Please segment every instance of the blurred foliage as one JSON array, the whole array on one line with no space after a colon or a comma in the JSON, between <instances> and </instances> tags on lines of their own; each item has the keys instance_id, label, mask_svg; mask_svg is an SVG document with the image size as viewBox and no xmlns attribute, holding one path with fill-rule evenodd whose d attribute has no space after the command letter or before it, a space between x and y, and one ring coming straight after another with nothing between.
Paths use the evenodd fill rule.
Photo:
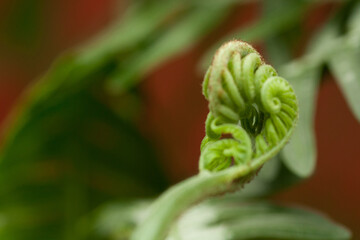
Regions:
<instances>
[{"instance_id":1,"label":"blurred foliage","mask_svg":"<svg viewBox=\"0 0 360 240\"><path fill-rule=\"evenodd\" d=\"M177 224L172 229L166 240L176 240L180 239L193 240L201 239L218 240L226 239L231 240L254 239L269 239L276 240L285 239L290 240L349 239L351 234L347 229L334 223L326 217L309 209L304 209L297 207L281 206L272 204L268 202L248 202L240 201L239 198L229 194L228 196L221 198L210 199L199 204L188 211L179 219ZM143 201L134 201L130 203L126 202L114 203L103 206L93 217L94 220L93 225L92 236L106 237L104 239L114 240L127 239L131 230L139 224L146 213L149 202Z\"/></svg>"},{"instance_id":2,"label":"blurred foliage","mask_svg":"<svg viewBox=\"0 0 360 240\"><path fill-rule=\"evenodd\" d=\"M73 239L76 233L72 227L80 217L104 201L115 198L121 198L150 196L160 192L166 185L165 179L157 164L154 152L147 141L139 133L133 125L112 112L89 92L85 89L46 109L42 109L41 114L36 114L21 131L21 133L2 155L2 168L0 168L0 179L1 211L5 218L5 226L4 231L0 231L0 236L4 239L22 239L25 235L27 239ZM41 229L48 229L44 233Z\"/></svg>"},{"instance_id":3,"label":"blurred foliage","mask_svg":"<svg viewBox=\"0 0 360 240\"><path fill-rule=\"evenodd\" d=\"M136 120L140 112L128 106L141 106L141 98L136 85L154 68L197 42L226 19L235 5L246 7L247 1L170 0L166 1L150 1L132 1L125 14L97 37L80 48L64 53L46 74L29 89L14 111L5 138L5 143L1 151L0 180L0 238L8 239L98 239L121 239L122 234L129 235L133 227L132 210L144 209L130 199L155 196L169 185L166 175L158 164L155 152L150 143L137 129ZM299 98L300 110L300 121L292 140L282 153L264 167L259 176L241 193L235 195L237 199L245 197L261 197L289 186L313 173L316 162L316 151L313 124L316 95L324 69L330 71L335 77L355 116L360 120L360 73L357 65L360 60L360 1L336 1L337 7L333 15L309 41L303 54L295 59L295 51L298 47L304 15L317 1L298 0L294 1L277 0L273 1L260 1L262 12L258 20L249 26L236 30L214 45L205 55L201 66L205 65L215 49L227 39L237 38L254 43L262 43L268 56L268 61L280 69L280 74L291 82ZM191 231L209 236L214 232L225 230L216 226L223 226L238 239L261 238L284 239L349 239L349 232L323 218L305 211L260 204L252 206L237 204L226 217L218 213L215 218L198 219L203 226L193 225ZM15 39L22 39L30 35L35 36L38 14L42 1L18 1L19 6L10 20L9 29ZM221 201L199 206L200 217L227 206ZM123 205L111 208L100 206L113 199L126 199L131 206ZM106 99L114 95L124 102L124 108L115 108ZM255 225L259 235L245 236L242 232L251 232ZM186 234L180 225L187 222L181 220L175 234ZM309 232L296 228L300 226L310 226ZM253 219L244 223L244 217ZM97 226L97 230L92 229L93 223ZM278 234L271 229L279 229Z\"/></svg>"}]
</instances>

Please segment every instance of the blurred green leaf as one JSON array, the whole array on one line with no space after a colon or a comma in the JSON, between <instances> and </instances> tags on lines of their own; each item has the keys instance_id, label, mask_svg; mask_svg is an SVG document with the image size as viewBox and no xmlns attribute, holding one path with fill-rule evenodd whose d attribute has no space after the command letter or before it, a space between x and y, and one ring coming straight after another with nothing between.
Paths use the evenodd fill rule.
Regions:
<instances>
[{"instance_id":1,"label":"blurred green leaf","mask_svg":"<svg viewBox=\"0 0 360 240\"><path fill-rule=\"evenodd\" d=\"M241 201L236 195L228 195L224 197L210 199L195 206L185 213L172 228L166 240L176 240L180 239L193 240L203 239L214 240L238 240L242 239L247 240L253 239L296 240L343 240L350 239L351 234L347 229L340 225L333 222L325 216L307 209L281 206L265 202L260 202L250 203ZM149 202L138 201L131 204L127 203L111 204L99 209L94 224L94 232L106 239L127 239L131 234L133 228L141 221L147 210Z\"/></svg>"},{"instance_id":2,"label":"blurred green leaf","mask_svg":"<svg viewBox=\"0 0 360 240\"><path fill-rule=\"evenodd\" d=\"M137 50L141 50L144 45L150 41L153 42L153 36L166 29L188 10L189 6L174 0L170 0L164 2L154 1L132 4L122 17L111 25L102 33L80 49L79 59L79 63L91 69L101 66L105 61L112 60L119 61L128 54Z\"/></svg>"},{"instance_id":3,"label":"blurred green leaf","mask_svg":"<svg viewBox=\"0 0 360 240\"><path fill-rule=\"evenodd\" d=\"M104 104L94 97L93 88L100 90L99 81L112 71L117 54L123 54L145 39L148 33L159 27L173 10L168 10L177 5L157 4L134 10L130 15L125 17L132 27L146 23L148 28L139 26L139 31L126 34L129 29L126 24L111 29L96 41L78 52L65 55L56 62L48 73L32 87L14 113L14 121L10 127L1 155L0 181L1 187L0 211L5 220L4 230L0 232L3 239L81 239L80 235L84 230L75 229L74 224L78 219L109 198L124 198L154 195L164 189L167 184L163 173L159 168L153 151L149 144L139 133L130 122L125 121L115 114Z\"/></svg>"},{"instance_id":4,"label":"blurred green leaf","mask_svg":"<svg viewBox=\"0 0 360 240\"><path fill-rule=\"evenodd\" d=\"M178 46L169 42L179 36L178 30L184 31L184 26L188 25L188 17L185 22L178 23L178 28L172 30L171 23L175 22L180 17L191 8L191 4L185 5L177 1L168 1L164 4L157 1L136 5L130 8L129 13L124 16L120 22L115 24L84 47L75 51L69 52L58 59L47 74L34 84L12 114L11 125L7 128L5 149L15 137L33 116L36 116L36 109L46 108L50 104L66 99L68 94L83 88L97 81L101 81L108 78L116 73L119 74L118 64L123 61L124 65L123 71L125 76L133 74L139 67L143 67L147 70L155 65L151 61L156 61L157 65L160 60L156 58L164 60L163 56L157 54L157 50L161 50L168 57L181 47L186 46L182 43ZM142 57L142 53L144 46L153 46L157 46L153 49L147 50L140 65L138 63L139 58L134 58L135 61L127 63L128 57L134 55ZM204 19L204 11L195 11L189 15L191 20ZM193 32L183 40L190 45L196 38L197 34ZM157 39L156 35L163 34L164 38ZM138 78L130 78L134 81L138 81ZM171 54L166 51L173 49ZM213 9L215 14L220 12ZM206 18L209 22L213 19ZM212 26L207 25L209 29Z\"/></svg>"},{"instance_id":5,"label":"blurred green leaf","mask_svg":"<svg viewBox=\"0 0 360 240\"><path fill-rule=\"evenodd\" d=\"M330 240L350 239L351 235L348 230L341 226L334 223L326 218L311 211L302 209L278 206L267 203L261 203L249 204L231 201L223 201L219 200L213 203L203 204L195 207L183 216L179 221L176 232L182 239L192 240L193 239L209 239L213 240L232 239L237 240L244 239L258 239L315 240L325 239ZM170 239L176 239L176 237Z\"/></svg>"},{"instance_id":6,"label":"blurred green leaf","mask_svg":"<svg viewBox=\"0 0 360 240\"><path fill-rule=\"evenodd\" d=\"M356 49L351 48L347 49L343 49L336 54L336 57L332 57L329 61L329 65L331 72L335 75L337 82L339 85L354 114L357 118L359 122L360 120L360 84L360 70L359 66L360 60L360 46Z\"/></svg>"},{"instance_id":7,"label":"blurred green leaf","mask_svg":"<svg viewBox=\"0 0 360 240\"><path fill-rule=\"evenodd\" d=\"M312 174L315 168L316 158L315 137L313 131L313 124L315 101L318 83L323 65L330 59L330 68L338 76L340 84L347 95L349 100L357 112L357 102L355 91L352 90L359 87L355 78L356 74L356 61L358 61L359 52L353 48L349 48L349 45L354 46L353 42L347 44L347 39L352 36L351 33L342 37L338 37L341 23L341 15L344 14L344 9L349 6L345 5L323 28L313 39L310 43L306 54L301 59L294 61L280 69L280 73L289 80L298 96L299 104L299 123L290 142L281 153L285 163L292 171L300 177L306 177ZM348 80L349 77L353 79Z\"/></svg>"},{"instance_id":8,"label":"blurred green leaf","mask_svg":"<svg viewBox=\"0 0 360 240\"><path fill-rule=\"evenodd\" d=\"M299 104L299 117L298 124L289 143L286 146L281 153L285 165L294 173L300 177L307 177L312 174L315 169L316 161L316 145L314 131L314 117L316 102L316 96L318 85L320 78L320 69L313 69L294 76L283 75L292 85L298 98Z\"/></svg>"},{"instance_id":9,"label":"blurred green leaf","mask_svg":"<svg viewBox=\"0 0 360 240\"><path fill-rule=\"evenodd\" d=\"M207 33L213 28L225 17L228 12L228 4L218 4L214 6L198 7L193 9L171 26L169 30L162 33L157 36L156 40L134 55L126 59L124 63L120 63L119 69L110 78L107 83L107 88L110 92L115 93L122 92L130 87L140 81L142 76L161 63L178 53L185 50L196 43L199 39Z\"/></svg>"},{"instance_id":10,"label":"blurred green leaf","mask_svg":"<svg viewBox=\"0 0 360 240\"><path fill-rule=\"evenodd\" d=\"M167 184L163 173L159 168L153 151L148 143L131 124L121 119L93 96L90 90L85 89L67 97L64 101L38 112L16 138L16 141L3 152L0 173L0 211L6 220L4 231L0 232L0 236L4 239L71 239L81 239L73 225L83 216L103 202L111 198L125 198L147 196L151 196L162 191Z\"/></svg>"},{"instance_id":11,"label":"blurred green leaf","mask_svg":"<svg viewBox=\"0 0 360 240\"><path fill-rule=\"evenodd\" d=\"M334 75L344 95L354 114L360 122L360 94L359 96L360 88L360 70L358 66L360 62L360 3L358 3L353 12L349 20L348 27L348 31L347 35L343 41L338 43L341 47L340 46L334 55L332 55L328 61L330 70Z\"/></svg>"},{"instance_id":12,"label":"blurred green leaf","mask_svg":"<svg viewBox=\"0 0 360 240\"><path fill-rule=\"evenodd\" d=\"M259 238L282 239L292 240L293 239L299 239L304 240L309 239L325 239L329 240L334 239L350 239L351 235L348 230L339 225L337 225L325 218L310 211L306 210L285 207L281 207L273 205L252 205L234 210L234 209L225 211L220 214L220 220L216 221L230 226L227 228L231 231L232 239L254 239Z\"/></svg>"},{"instance_id":13,"label":"blurred green leaf","mask_svg":"<svg viewBox=\"0 0 360 240\"><path fill-rule=\"evenodd\" d=\"M324 26L311 40L303 57L299 59L283 65L280 69L280 75L284 76L292 85L298 97L299 105L299 116L298 125L289 143L280 154L285 164L293 173L302 178L308 177L314 172L316 164L316 144L314 130L314 118L316 102L316 98L319 82L321 78L322 70L327 58L333 54L336 43L334 39L339 23L337 18L335 17Z\"/></svg>"}]
</instances>

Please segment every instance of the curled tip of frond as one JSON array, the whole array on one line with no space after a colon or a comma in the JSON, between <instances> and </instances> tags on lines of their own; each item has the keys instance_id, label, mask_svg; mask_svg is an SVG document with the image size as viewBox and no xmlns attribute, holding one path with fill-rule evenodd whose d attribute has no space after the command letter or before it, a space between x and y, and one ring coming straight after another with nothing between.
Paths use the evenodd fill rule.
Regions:
<instances>
[{"instance_id":1,"label":"curled tip of frond","mask_svg":"<svg viewBox=\"0 0 360 240\"><path fill-rule=\"evenodd\" d=\"M202 151L200 159L200 170L220 171L234 165L247 164L255 158L258 158L275 148L281 143L288 140L289 134L294 127L298 113L298 106L296 96L290 84L283 78L279 77L273 67L265 63L262 57L250 44L236 40L223 44L216 53L205 76L203 84L203 92L205 97L209 102L210 113L206 122L206 141L202 145ZM232 136L230 138L221 138L224 134Z\"/></svg>"}]
</instances>

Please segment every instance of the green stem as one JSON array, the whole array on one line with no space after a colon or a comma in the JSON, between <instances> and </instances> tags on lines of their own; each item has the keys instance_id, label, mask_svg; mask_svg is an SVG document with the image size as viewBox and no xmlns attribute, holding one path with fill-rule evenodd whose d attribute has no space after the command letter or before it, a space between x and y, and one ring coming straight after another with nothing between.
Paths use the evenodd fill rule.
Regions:
<instances>
[{"instance_id":1,"label":"green stem","mask_svg":"<svg viewBox=\"0 0 360 240\"><path fill-rule=\"evenodd\" d=\"M268 152L260 157L255 159L246 165L235 166L219 172L204 172L179 183L168 190L154 202L147 217L136 230L130 240L159 240L164 239L172 224L185 210L207 197L234 191L243 186L243 184L250 180L254 173L268 160L277 154L287 142L292 133L293 127L276 147L273 148Z\"/></svg>"},{"instance_id":2,"label":"green stem","mask_svg":"<svg viewBox=\"0 0 360 240\"><path fill-rule=\"evenodd\" d=\"M232 186L231 184L232 180L225 172L226 171L215 174L200 174L190 178L185 181L178 184L171 188L152 205L149 216L131 238L133 240L155 240L164 239L173 221L190 206L206 197L228 191ZM243 171L246 175L247 171L244 167Z\"/></svg>"}]
</instances>

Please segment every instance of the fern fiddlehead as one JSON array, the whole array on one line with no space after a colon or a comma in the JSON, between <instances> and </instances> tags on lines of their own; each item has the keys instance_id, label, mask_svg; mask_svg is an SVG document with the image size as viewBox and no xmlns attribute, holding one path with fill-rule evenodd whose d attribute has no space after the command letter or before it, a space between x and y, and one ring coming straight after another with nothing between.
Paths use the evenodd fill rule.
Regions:
<instances>
[{"instance_id":1,"label":"fern fiddlehead","mask_svg":"<svg viewBox=\"0 0 360 240\"><path fill-rule=\"evenodd\" d=\"M296 121L298 109L296 96L289 83L284 79L278 76L276 72L271 66L264 63L260 56L249 44L239 41L233 41L224 45L218 51L204 79L203 92L209 103L210 112L206 124L206 136L202 142L200 162L200 171L219 171L227 168L233 164L237 165L246 164L268 153L271 155L275 152L286 142ZM232 139L220 139L223 134L230 134Z\"/></svg>"},{"instance_id":2,"label":"fern fiddlehead","mask_svg":"<svg viewBox=\"0 0 360 240\"><path fill-rule=\"evenodd\" d=\"M265 162L279 152L289 139L297 121L298 113L298 108L296 96L290 84L284 79L278 76L275 70L269 65L265 64L260 55L249 44L239 41L232 41L223 45L217 52L205 76L203 87L203 93L208 101L210 110L206 122L206 135L201 144L201 154L199 162L200 173L172 187L156 200L152 206L147 217L132 235L132 240L157 240L164 239L173 221L184 211L193 204L208 196L218 195L225 192L237 190L257 172Z\"/></svg>"}]
</instances>

